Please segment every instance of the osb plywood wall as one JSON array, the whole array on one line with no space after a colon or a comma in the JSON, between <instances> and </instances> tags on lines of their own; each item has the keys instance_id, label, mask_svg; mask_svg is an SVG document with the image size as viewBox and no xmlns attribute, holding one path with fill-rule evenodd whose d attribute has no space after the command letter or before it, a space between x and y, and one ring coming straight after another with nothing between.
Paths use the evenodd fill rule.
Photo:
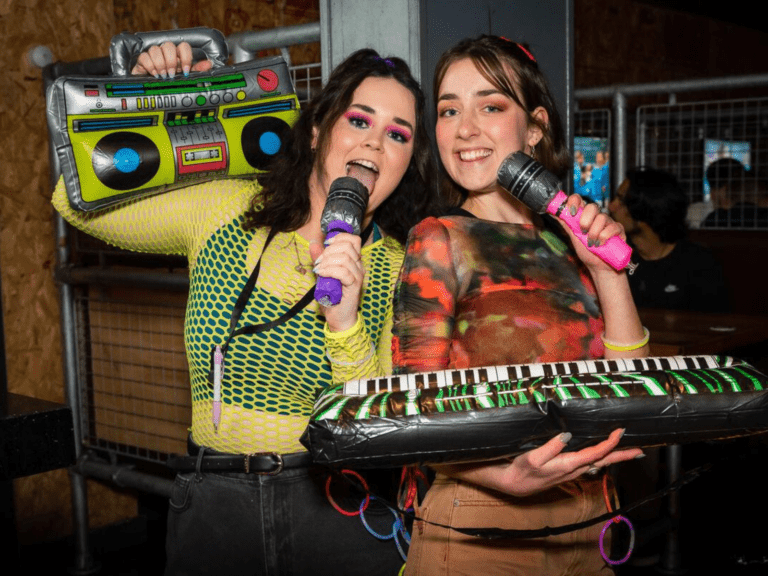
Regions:
<instances>
[{"instance_id":1,"label":"osb plywood wall","mask_svg":"<svg viewBox=\"0 0 768 576\"><path fill-rule=\"evenodd\" d=\"M0 156L0 254L9 384L11 392L60 402L64 401L57 288L53 280L54 249L45 117L40 70L31 66L24 58L29 49L40 44L49 47L57 60L70 61L107 55L110 37L119 32L206 26L217 28L226 35L237 31L263 29L319 20L318 0L223 0L209 3L196 0L97 0L86 5L66 0L0 0L0 61L5 77L0 86L0 132L3 136L5 152ZM66 472L61 470L14 481L18 534L22 543L51 539L71 532L69 483ZM93 527L136 515L136 498L89 481L89 508ZM306 45L291 50L293 63L320 61L318 45Z\"/></svg>"}]
</instances>

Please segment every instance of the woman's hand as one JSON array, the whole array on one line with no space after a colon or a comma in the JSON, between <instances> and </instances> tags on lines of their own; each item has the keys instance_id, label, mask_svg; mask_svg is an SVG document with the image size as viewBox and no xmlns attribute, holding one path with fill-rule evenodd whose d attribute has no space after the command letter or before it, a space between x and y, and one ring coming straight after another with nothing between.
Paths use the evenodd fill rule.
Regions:
<instances>
[{"instance_id":1,"label":"woman's hand","mask_svg":"<svg viewBox=\"0 0 768 576\"><path fill-rule=\"evenodd\" d=\"M594 203L586 203L582 197L577 194L569 196L564 209L574 215L578 212L579 208L583 209L579 222L582 231L586 233L589 245L599 246L605 244L612 236L617 236L626 242L626 236L624 228L621 224L613 220L608 214L601 212L600 207ZM570 236L577 256L593 274L609 270L616 271L598 256L590 251L575 236L565 223L559 221Z\"/></svg>"},{"instance_id":2,"label":"woman's hand","mask_svg":"<svg viewBox=\"0 0 768 576\"><path fill-rule=\"evenodd\" d=\"M166 42L159 46L153 46L139 55L137 63L131 71L132 75L151 75L157 77L172 78L178 73L182 73L186 76L191 71L202 72L212 69L212 62L208 60L202 60L196 63L192 64L192 48L187 42L182 42L177 46L170 42Z\"/></svg>"},{"instance_id":3,"label":"woman's hand","mask_svg":"<svg viewBox=\"0 0 768 576\"><path fill-rule=\"evenodd\" d=\"M508 461L484 465L444 465L434 467L439 471L451 476L508 494L519 497L529 496L574 479L590 471L603 468L612 464L637 458L643 453L639 448L615 450L625 430L617 429L612 432L606 440L595 446L583 449L577 452L561 453L572 436L568 433L561 434L540 447L529 451Z\"/></svg>"},{"instance_id":4,"label":"woman's hand","mask_svg":"<svg viewBox=\"0 0 768 576\"><path fill-rule=\"evenodd\" d=\"M631 345L642 342L645 338L645 333L633 300L627 276L624 270L618 271L591 252L580 242L564 224L563 226L571 236L575 252L587 268L593 280L602 311L605 328L604 336L609 341L623 345ZM603 244L615 235L626 241L624 227L606 214L600 212L599 207L593 203L586 204L579 195L571 195L566 202L565 210L569 210L571 214L575 214L581 206L583 210L579 222L582 230L586 233L589 242ZM647 343L643 347L624 350L606 349L605 358L632 357L649 356L649 347Z\"/></svg>"},{"instance_id":5,"label":"woman's hand","mask_svg":"<svg viewBox=\"0 0 768 576\"><path fill-rule=\"evenodd\" d=\"M325 248L315 243L310 244L310 254L315 264L314 272L318 276L338 279L342 286L342 297L340 303L334 306L324 308L325 316L329 329L333 332L340 332L353 327L356 322L364 278L364 269L361 257L361 239L358 235L343 233L339 233L331 239Z\"/></svg>"}]
</instances>

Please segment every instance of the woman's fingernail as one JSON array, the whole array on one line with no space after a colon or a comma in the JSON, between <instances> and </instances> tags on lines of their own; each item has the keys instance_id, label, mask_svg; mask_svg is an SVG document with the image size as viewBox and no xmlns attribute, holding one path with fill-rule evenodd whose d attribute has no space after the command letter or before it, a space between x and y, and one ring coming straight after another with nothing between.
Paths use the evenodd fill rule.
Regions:
<instances>
[{"instance_id":1,"label":"woman's fingernail","mask_svg":"<svg viewBox=\"0 0 768 576\"><path fill-rule=\"evenodd\" d=\"M646 457L646 455L645 453L641 453L634 457L635 461L636 460L642 459Z\"/></svg>"},{"instance_id":2,"label":"woman's fingernail","mask_svg":"<svg viewBox=\"0 0 768 576\"><path fill-rule=\"evenodd\" d=\"M568 432L564 433L561 433L559 437L560 441L564 444L568 444L572 438L572 433Z\"/></svg>"},{"instance_id":3,"label":"woman's fingernail","mask_svg":"<svg viewBox=\"0 0 768 576\"><path fill-rule=\"evenodd\" d=\"M315 261L314 264L316 267L322 261L323 257L321 254Z\"/></svg>"},{"instance_id":4,"label":"woman's fingernail","mask_svg":"<svg viewBox=\"0 0 768 576\"><path fill-rule=\"evenodd\" d=\"M312 273L318 274L318 266L314 266L316 267L313 267L312 271L314 272Z\"/></svg>"},{"instance_id":5,"label":"woman's fingernail","mask_svg":"<svg viewBox=\"0 0 768 576\"><path fill-rule=\"evenodd\" d=\"M627 430L624 428L620 429L620 430L619 438L622 438Z\"/></svg>"},{"instance_id":6,"label":"woman's fingernail","mask_svg":"<svg viewBox=\"0 0 768 576\"><path fill-rule=\"evenodd\" d=\"M183 73L185 77L189 76L190 68L189 66L184 66L183 69Z\"/></svg>"},{"instance_id":7,"label":"woman's fingernail","mask_svg":"<svg viewBox=\"0 0 768 576\"><path fill-rule=\"evenodd\" d=\"M598 239L597 238L594 242L594 247L599 247L601 245L601 241Z\"/></svg>"},{"instance_id":8,"label":"woman's fingernail","mask_svg":"<svg viewBox=\"0 0 768 576\"><path fill-rule=\"evenodd\" d=\"M569 209L571 216L575 216L577 212L577 208L576 207L572 205Z\"/></svg>"}]
</instances>

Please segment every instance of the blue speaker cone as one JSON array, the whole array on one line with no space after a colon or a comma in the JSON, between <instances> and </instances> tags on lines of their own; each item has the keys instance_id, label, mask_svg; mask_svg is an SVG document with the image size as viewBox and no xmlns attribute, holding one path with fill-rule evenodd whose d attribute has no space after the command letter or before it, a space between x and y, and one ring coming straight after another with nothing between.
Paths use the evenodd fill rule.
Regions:
<instances>
[{"instance_id":1,"label":"blue speaker cone","mask_svg":"<svg viewBox=\"0 0 768 576\"><path fill-rule=\"evenodd\" d=\"M115 166L120 172L128 174L134 172L140 164L140 157L138 153L131 148L124 148L119 149L114 155L113 160Z\"/></svg>"},{"instance_id":2,"label":"blue speaker cone","mask_svg":"<svg viewBox=\"0 0 768 576\"><path fill-rule=\"evenodd\" d=\"M279 153L284 144L284 140L290 129L289 125L281 119L268 115L251 119L243 128L241 135L241 144L243 153L247 162L254 168L261 170L268 169L271 162Z\"/></svg>"},{"instance_id":3,"label":"blue speaker cone","mask_svg":"<svg viewBox=\"0 0 768 576\"><path fill-rule=\"evenodd\" d=\"M275 154L280 150L281 142L280 137L274 132L269 131L262 134L259 139L259 146L264 153L271 156Z\"/></svg>"},{"instance_id":4,"label":"blue speaker cone","mask_svg":"<svg viewBox=\"0 0 768 576\"><path fill-rule=\"evenodd\" d=\"M92 164L94 173L100 182L110 189L123 191L137 189L147 184L158 172L160 165L160 157L158 147L147 137L139 133L118 131L108 134L99 140L94 148L92 156Z\"/></svg>"}]
</instances>

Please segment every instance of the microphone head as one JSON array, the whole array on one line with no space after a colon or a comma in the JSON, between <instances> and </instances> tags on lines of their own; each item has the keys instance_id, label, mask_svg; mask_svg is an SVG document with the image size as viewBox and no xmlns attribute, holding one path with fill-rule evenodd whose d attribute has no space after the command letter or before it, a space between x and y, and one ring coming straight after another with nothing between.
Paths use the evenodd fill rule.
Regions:
<instances>
[{"instance_id":1,"label":"microphone head","mask_svg":"<svg viewBox=\"0 0 768 576\"><path fill-rule=\"evenodd\" d=\"M546 170L541 164L522 152L515 152L507 157L502 163L496 176L500 184L515 197L535 212L542 214L546 212L548 204L560 190L560 182L554 175Z\"/></svg>"},{"instance_id":2,"label":"microphone head","mask_svg":"<svg viewBox=\"0 0 768 576\"><path fill-rule=\"evenodd\" d=\"M321 216L321 229L324 234L328 232L328 226L331 222L338 221L344 222L350 226L353 234L360 234L362 221L368 203L369 193L367 187L354 178L347 176L338 178L332 182L323 212Z\"/></svg>"}]
</instances>

